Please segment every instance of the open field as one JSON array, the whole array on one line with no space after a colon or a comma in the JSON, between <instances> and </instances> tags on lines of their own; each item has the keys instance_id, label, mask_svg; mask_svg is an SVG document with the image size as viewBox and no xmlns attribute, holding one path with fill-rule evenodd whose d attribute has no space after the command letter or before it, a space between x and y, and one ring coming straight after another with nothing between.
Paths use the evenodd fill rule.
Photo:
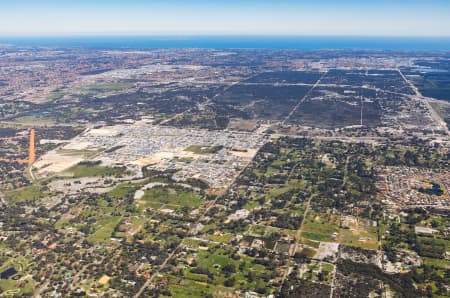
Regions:
<instances>
[{"instance_id":1,"label":"open field","mask_svg":"<svg viewBox=\"0 0 450 298\"><path fill-rule=\"evenodd\" d=\"M93 226L94 230L93 234L89 235L87 239L90 242L94 244L103 243L107 243L112 236L114 228L116 227L119 222L121 218L116 216L117 217L108 217L99 219L97 223L96 222Z\"/></svg>"},{"instance_id":2,"label":"open field","mask_svg":"<svg viewBox=\"0 0 450 298\"><path fill-rule=\"evenodd\" d=\"M91 177L102 176L107 176L122 175L126 174L124 170L124 168L118 168L108 167L97 165L82 164L79 164L71 167L65 171L70 174L73 178Z\"/></svg>"},{"instance_id":3,"label":"open field","mask_svg":"<svg viewBox=\"0 0 450 298\"><path fill-rule=\"evenodd\" d=\"M222 147L220 146L208 146L196 145L192 145L188 147L184 150L187 151L192 152L196 154L205 154L216 153L222 149Z\"/></svg>"},{"instance_id":4,"label":"open field","mask_svg":"<svg viewBox=\"0 0 450 298\"><path fill-rule=\"evenodd\" d=\"M317 215L312 212L308 214L308 218L303 222L302 228L303 228L301 236L308 239L316 241L323 241L330 242L337 241L337 237L339 233L340 216L331 214L325 215Z\"/></svg>"},{"instance_id":5,"label":"open field","mask_svg":"<svg viewBox=\"0 0 450 298\"><path fill-rule=\"evenodd\" d=\"M146 191L145 192L144 196L139 200L145 204L148 202L151 203L159 203L179 206L186 207L192 207L190 208L201 206L202 202L198 196L191 192L187 190L170 188L168 187L156 187Z\"/></svg>"}]
</instances>

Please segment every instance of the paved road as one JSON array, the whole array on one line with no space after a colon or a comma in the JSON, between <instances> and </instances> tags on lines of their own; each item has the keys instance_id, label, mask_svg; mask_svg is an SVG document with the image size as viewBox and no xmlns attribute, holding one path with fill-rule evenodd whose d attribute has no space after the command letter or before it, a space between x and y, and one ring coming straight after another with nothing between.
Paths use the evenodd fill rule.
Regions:
<instances>
[{"instance_id":1,"label":"paved road","mask_svg":"<svg viewBox=\"0 0 450 298\"><path fill-rule=\"evenodd\" d=\"M434 120L438 127L445 131L447 135L450 135L449 129L448 128L441 116L437 113L431 105L430 103L431 99L427 98L422 95L417 87L404 76L404 75L399 68L398 71L402 77L405 82L412 88L415 93L414 98L420 101L426 106L429 111L432 118Z\"/></svg>"},{"instance_id":2,"label":"paved road","mask_svg":"<svg viewBox=\"0 0 450 298\"><path fill-rule=\"evenodd\" d=\"M315 88L319 85L321 80L325 77L328 72L329 71L325 72L324 73L317 81L308 91L299 101L296 105L286 117L282 122L283 126L287 121L294 113L298 108L307 98Z\"/></svg>"}]
</instances>

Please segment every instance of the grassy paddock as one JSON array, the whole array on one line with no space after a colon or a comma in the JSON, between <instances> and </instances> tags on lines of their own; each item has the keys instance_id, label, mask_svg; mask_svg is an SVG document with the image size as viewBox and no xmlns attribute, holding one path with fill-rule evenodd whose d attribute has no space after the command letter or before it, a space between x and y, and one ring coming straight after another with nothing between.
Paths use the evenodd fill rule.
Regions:
<instances>
[{"instance_id":1,"label":"grassy paddock","mask_svg":"<svg viewBox=\"0 0 450 298\"><path fill-rule=\"evenodd\" d=\"M116 168L108 167L97 165L89 165L79 164L75 166L74 166L66 171L72 174L74 178L90 177L105 176L112 176L117 175L125 173L124 172L123 168Z\"/></svg>"},{"instance_id":2,"label":"grassy paddock","mask_svg":"<svg viewBox=\"0 0 450 298\"><path fill-rule=\"evenodd\" d=\"M224 147L220 146L208 146L196 145L192 145L188 147L184 150L187 151L192 152L196 154L210 154L215 153L219 151Z\"/></svg>"}]
</instances>

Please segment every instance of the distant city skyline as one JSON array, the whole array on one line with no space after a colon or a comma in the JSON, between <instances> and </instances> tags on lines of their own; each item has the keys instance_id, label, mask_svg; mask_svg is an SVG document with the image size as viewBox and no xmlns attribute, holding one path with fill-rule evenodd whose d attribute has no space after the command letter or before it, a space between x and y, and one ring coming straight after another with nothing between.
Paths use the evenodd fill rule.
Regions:
<instances>
[{"instance_id":1,"label":"distant city skyline","mask_svg":"<svg viewBox=\"0 0 450 298\"><path fill-rule=\"evenodd\" d=\"M201 0L157 0L149 1L129 0L125 1L111 0L86 0L68 1L45 0L41 1L23 0L1 0L0 5L0 36L23 35L178 35L188 34L195 35L335 35L359 36L450 36L450 1L438 0L423 1L419 0L374 1L350 0L333 1L329 0L306 1L302 0L277 1L271 0L264 1L246 0L211 1Z\"/></svg>"}]
</instances>

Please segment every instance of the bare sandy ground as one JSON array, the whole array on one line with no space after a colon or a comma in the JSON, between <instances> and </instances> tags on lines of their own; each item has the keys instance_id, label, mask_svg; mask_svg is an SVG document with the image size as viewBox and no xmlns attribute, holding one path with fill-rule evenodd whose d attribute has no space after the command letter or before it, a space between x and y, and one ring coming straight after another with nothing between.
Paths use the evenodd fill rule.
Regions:
<instances>
[{"instance_id":1,"label":"bare sandy ground","mask_svg":"<svg viewBox=\"0 0 450 298\"><path fill-rule=\"evenodd\" d=\"M322 260L328 257L334 259L337 257L339 244L338 243L326 242L321 242L318 249L316 255L313 257L316 259Z\"/></svg>"},{"instance_id":2,"label":"bare sandy ground","mask_svg":"<svg viewBox=\"0 0 450 298\"><path fill-rule=\"evenodd\" d=\"M83 156L76 156L64 155L55 151L50 151L39 159L39 160L34 163L34 167L36 170L38 176L44 177L54 173L62 172L67 169L75 165L84 160Z\"/></svg>"}]
</instances>

